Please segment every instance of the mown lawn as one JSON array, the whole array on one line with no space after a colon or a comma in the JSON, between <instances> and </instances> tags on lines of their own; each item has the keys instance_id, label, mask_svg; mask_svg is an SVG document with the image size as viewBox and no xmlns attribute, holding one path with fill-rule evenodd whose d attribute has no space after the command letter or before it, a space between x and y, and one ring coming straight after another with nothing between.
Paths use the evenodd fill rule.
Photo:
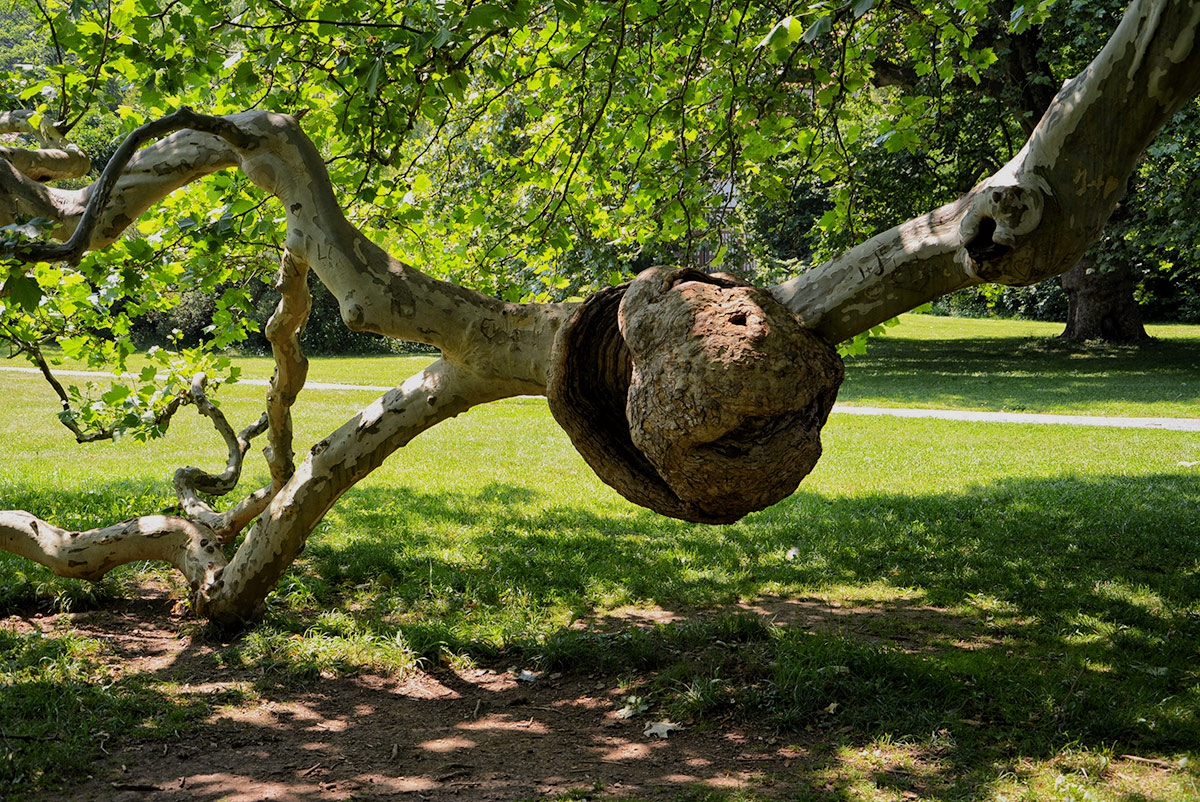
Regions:
<instances>
[{"instance_id":1,"label":"mown lawn","mask_svg":"<svg viewBox=\"0 0 1200 802\"><path fill-rule=\"evenodd\" d=\"M261 623L222 652L229 666L256 667L264 685L301 683L319 673L402 672L422 662L467 665L513 656L548 669L623 674L636 668L652 711L693 725L717 715L770 721L783 739L821 743L820 764L794 799L879 801L906 798L1012 800L1194 800L1200 797L1200 437L1192 433L874 418L834 414L825 430L823 461L792 498L729 527L674 522L629 505L594 478L549 416L542 399L514 399L473 410L419 437L336 505L268 605ZM1200 328L1156 330L1159 342L1139 349L1065 348L1038 338L1057 331L1037 324L908 317L867 355L850 362L842 402L1200 418ZM69 633L48 639L0 628L0 784L16 800L82 775L99 752L90 733L140 725L141 736L180 737L206 710L149 677L105 678L99 657L107 646ZM76 446L54 419L55 401L37 377L0 372L0 425L6 433L0 479L1 503L79 528L169 507L171 471L185 461L216 466L221 448L199 422L182 416L164 441ZM170 575L147 564L124 567L99 586L63 580L12 556L0 555L0 616L98 606ZM312 443L374 397L367 391L310 391L297 406L298 440ZM776 627L745 613L721 614L737 602L775 604L782 599L849 611L836 627ZM388 385L415 362L376 358L314 361L312 380ZM573 628L626 606L663 608L689 615L686 626ZM254 417L262 389L240 384L222 390L223 404L236 422ZM880 781L888 771L921 781L904 787ZM247 360L248 376L264 373L264 362ZM264 478L255 464L247 482Z\"/></svg>"}]
</instances>

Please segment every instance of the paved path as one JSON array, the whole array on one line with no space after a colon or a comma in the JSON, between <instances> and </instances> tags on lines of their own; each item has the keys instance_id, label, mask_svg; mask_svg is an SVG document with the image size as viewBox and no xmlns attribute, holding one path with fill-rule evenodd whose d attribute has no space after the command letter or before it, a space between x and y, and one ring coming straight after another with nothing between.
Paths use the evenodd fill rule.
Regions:
<instances>
[{"instance_id":1,"label":"paved path","mask_svg":"<svg viewBox=\"0 0 1200 802\"><path fill-rule=\"evenodd\" d=\"M1050 414L991 412L940 409L892 408L836 404L832 412L842 414L923 418L992 423L1012 423L1065 425L1200 432L1200 418L1186 418L1114 417ZM364 391L382 393L393 388L385 386L333 383L312 381L305 384L305 390ZM112 375L98 372L74 370L55 370L56 376L101 377ZM0 371L42 375L36 368L8 366L0 366ZM260 379L240 379L238 384L253 386L267 386L268 381Z\"/></svg>"},{"instance_id":2,"label":"paved path","mask_svg":"<svg viewBox=\"0 0 1200 802\"><path fill-rule=\"evenodd\" d=\"M836 404L833 411L837 413L861 415L875 415L914 418L933 418L951 420L997 423L1027 423L1145 429L1158 429L1180 431L1200 431L1200 419L1180 418L1113 417L1051 414L991 412L936 409L888 408Z\"/></svg>"}]
</instances>

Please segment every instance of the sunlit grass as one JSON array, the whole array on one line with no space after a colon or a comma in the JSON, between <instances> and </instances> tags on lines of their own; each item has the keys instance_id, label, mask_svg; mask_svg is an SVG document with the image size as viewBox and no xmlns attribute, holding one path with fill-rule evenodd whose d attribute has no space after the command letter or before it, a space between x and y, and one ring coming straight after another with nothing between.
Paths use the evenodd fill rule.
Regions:
<instances>
[{"instance_id":1,"label":"sunlit grass","mask_svg":"<svg viewBox=\"0 0 1200 802\"><path fill-rule=\"evenodd\" d=\"M1062 324L992 319L976 320L905 314L884 336L874 339L866 355L847 359L847 377L838 398L841 402L865 405L1138 417L1195 417L1200 415L1200 326L1147 326L1152 341L1141 345L1067 344L1053 339L1062 331Z\"/></svg>"},{"instance_id":2,"label":"sunlit grass","mask_svg":"<svg viewBox=\"0 0 1200 802\"><path fill-rule=\"evenodd\" d=\"M420 436L339 501L267 603L261 623L220 650L221 670L263 695L365 670L400 676L418 666L513 665L615 675L657 715L700 727L719 719L764 721L815 754L797 767L796 799L1015 799L1183 800L1196 798L1200 718L1200 436L1191 433L832 416L823 436L826 454L794 497L729 527L676 522L633 507L597 480L554 424L543 400L530 397L477 408ZM0 372L0 390L19 402L0 405L6 441L0 488L4 508L25 508L65 526L85 527L171 507L170 473L182 463L217 469L224 458L215 434L186 409L163 441L77 446L53 416L56 401L37 377ZM66 635L8 635L17 650L82 650L49 675L26 660L0 678L7 699L36 699L5 718L1 730L36 736L57 729L38 693L73 700L60 720L98 728L81 705L105 721L166 721L184 729L204 705L160 677L121 686L131 709L88 702L112 660L101 644ZM0 554L0 612L83 610L134 594L145 582L181 584L165 570L134 564L97 586L63 579L15 557ZM303 392L296 410L298 446L313 443L375 397L369 390ZM314 365L313 379L387 386L417 363L373 358ZM1072 381L1061 354L1047 368L1029 351L1022 371L1050 377L1036 384L1005 379L1030 408L1054 381ZM852 364L847 384L920 389L905 363L890 376L878 345L871 375ZM239 384L220 391L221 404L238 426L258 416L263 388ZM6 786L29 790L53 755L28 740ZM668 609L684 617L680 624L639 627L619 615L625 607ZM1124 409L1130 385L1118 381L1105 398L1095 386L1079 410ZM957 344L1007 339L973 320L960 326ZM83 771L96 750L84 743L56 778ZM266 479L261 462L247 467L249 485ZM887 346L904 350L904 322ZM1178 401L1147 401L1158 415Z\"/></svg>"}]
</instances>

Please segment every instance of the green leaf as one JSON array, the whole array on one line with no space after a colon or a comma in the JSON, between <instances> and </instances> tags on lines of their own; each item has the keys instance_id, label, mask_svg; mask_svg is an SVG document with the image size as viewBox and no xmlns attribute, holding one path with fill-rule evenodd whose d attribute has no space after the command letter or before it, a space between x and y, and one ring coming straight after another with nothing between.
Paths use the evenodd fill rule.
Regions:
<instances>
[{"instance_id":1,"label":"green leaf","mask_svg":"<svg viewBox=\"0 0 1200 802\"><path fill-rule=\"evenodd\" d=\"M874 7L876 0L857 0L852 7L852 12L855 18L860 18Z\"/></svg>"},{"instance_id":2,"label":"green leaf","mask_svg":"<svg viewBox=\"0 0 1200 802\"><path fill-rule=\"evenodd\" d=\"M484 3L473 8L464 18L461 24L461 30L466 31L499 27L511 27L522 23L520 16L496 4Z\"/></svg>"},{"instance_id":3,"label":"green leaf","mask_svg":"<svg viewBox=\"0 0 1200 802\"><path fill-rule=\"evenodd\" d=\"M112 388L102 395L102 400L109 405L115 405L123 401L130 396L131 390L127 386L121 385L114 385Z\"/></svg>"},{"instance_id":4,"label":"green leaf","mask_svg":"<svg viewBox=\"0 0 1200 802\"><path fill-rule=\"evenodd\" d=\"M783 48L789 46L799 39L803 32L802 25L798 19L793 16L788 16L778 21L756 47L760 48L770 46L777 48Z\"/></svg>"},{"instance_id":5,"label":"green leaf","mask_svg":"<svg viewBox=\"0 0 1200 802\"><path fill-rule=\"evenodd\" d=\"M27 276L20 275L10 277L4 284L4 294L19 306L27 312L33 313L37 308L42 296L41 288L36 280Z\"/></svg>"},{"instance_id":6,"label":"green leaf","mask_svg":"<svg viewBox=\"0 0 1200 802\"><path fill-rule=\"evenodd\" d=\"M831 14L826 14L818 19L804 32L803 38L806 43L813 43L817 38L830 32L832 28L833 18Z\"/></svg>"},{"instance_id":7,"label":"green leaf","mask_svg":"<svg viewBox=\"0 0 1200 802\"><path fill-rule=\"evenodd\" d=\"M1020 32L1024 29L1021 25L1021 21L1027 12L1024 4L1015 7L1011 13L1009 23L1011 29L1016 32Z\"/></svg>"},{"instance_id":8,"label":"green leaf","mask_svg":"<svg viewBox=\"0 0 1200 802\"><path fill-rule=\"evenodd\" d=\"M373 64L367 76L365 90L368 97L373 98L377 97L377 89L379 80L382 74L383 66L383 59L377 59Z\"/></svg>"}]
</instances>

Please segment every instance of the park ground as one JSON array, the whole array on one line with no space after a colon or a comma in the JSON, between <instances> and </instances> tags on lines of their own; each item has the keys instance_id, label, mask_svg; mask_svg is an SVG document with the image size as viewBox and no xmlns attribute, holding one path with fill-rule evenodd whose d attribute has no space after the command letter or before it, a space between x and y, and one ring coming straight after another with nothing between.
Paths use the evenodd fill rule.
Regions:
<instances>
[{"instance_id":1,"label":"park ground","mask_svg":"<svg viewBox=\"0 0 1200 802\"><path fill-rule=\"evenodd\" d=\"M0 554L0 796L14 800L642 799L647 800L1094 800L1200 800L1200 433L833 415L825 433L826 456L794 497L731 527L708 527L669 521L629 506L590 476L538 399L517 399L477 409L419 438L339 503L251 630L220 633L190 615L175 577L150 565L123 568L99 586L67 581ZM1154 328L1156 343L1138 348L1057 345L1047 325L910 317L850 366L840 401L859 405L1139 417L1200 418L1200 329ZM178 463L216 457L186 443L200 425L184 420L165 442L80 448L53 426L53 399L33 377L8 373L0 387L23 403L0 405L0 421L13 435L0 483L5 502L78 527L169 505L169 473ZM372 399L370 391L311 391L299 401L299 436L316 438ZM376 386L415 366L393 358L315 362L312 379ZM222 398L234 417L251 415L262 388L234 386ZM266 362L246 360L247 375L266 374Z\"/></svg>"}]
</instances>

